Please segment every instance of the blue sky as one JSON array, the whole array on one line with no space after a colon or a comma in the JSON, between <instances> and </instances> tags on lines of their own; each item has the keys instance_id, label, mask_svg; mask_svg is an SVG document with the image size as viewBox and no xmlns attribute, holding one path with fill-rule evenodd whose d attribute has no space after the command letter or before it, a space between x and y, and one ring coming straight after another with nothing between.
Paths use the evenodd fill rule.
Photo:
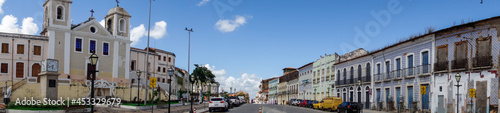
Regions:
<instances>
[{"instance_id":1,"label":"blue sky","mask_svg":"<svg viewBox=\"0 0 500 113\"><path fill-rule=\"evenodd\" d=\"M298 0L155 0L152 7L151 29L155 27L155 22L166 22L165 29L157 29L161 34L155 38L151 38L150 46L176 53L176 66L187 70L187 50L188 34L184 27L193 28L194 32L191 35L191 63L208 65L217 75L218 79L227 91L231 86L248 92L254 97L261 78L268 78L282 75L282 69L286 67L298 67L318 59L320 55L337 53L341 55L354 49L361 48L372 50L388 45L415 33L424 32L424 28L431 26L441 29L460 24L464 20L478 20L500 15L498 5L500 1L486 0L482 5L480 0L456 0L434 1L412 0L385 0L351 1L316 0L312 1ZM41 30L43 11L42 5L45 0L6 0L0 8L4 11L0 15L3 19L0 28L2 32L17 32L31 34L38 34ZM74 25L84 21L90 16L90 10L95 9L94 17L99 21L103 19L108 10L116 6L115 0L73 0L71 17ZM149 0L120 0L120 6L124 8L132 15L131 24L131 30L143 24L147 30ZM136 43L133 47L146 48L146 36L140 34ZM390 20L385 22L387 16L382 16L383 22L377 21L377 16L371 15L372 11L378 14L385 12L390 12ZM368 35L368 40L362 40L356 37L361 33ZM31 25L36 24L38 29L30 27L30 19L23 22L25 18L32 18ZM17 24L11 18L6 20L7 16L17 18ZM362 32L356 32L355 28L359 28ZM365 26L369 26L368 33ZM17 31L11 29L17 27ZM190 66L193 71L194 66Z\"/></svg>"}]
</instances>

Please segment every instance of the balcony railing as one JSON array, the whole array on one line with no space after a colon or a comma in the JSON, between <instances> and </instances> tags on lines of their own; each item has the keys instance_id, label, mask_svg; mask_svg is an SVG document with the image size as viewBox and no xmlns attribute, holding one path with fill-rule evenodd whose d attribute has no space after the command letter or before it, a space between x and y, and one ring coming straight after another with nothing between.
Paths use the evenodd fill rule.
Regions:
<instances>
[{"instance_id":1,"label":"balcony railing","mask_svg":"<svg viewBox=\"0 0 500 113\"><path fill-rule=\"evenodd\" d=\"M362 78L362 82L371 82L371 76L365 76L363 77Z\"/></svg>"},{"instance_id":2,"label":"balcony railing","mask_svg":"<svg viewBox=\"0 0 500 113\"><path fill-rule=\"evenodd\" d=\"M415 67L411 67L409 68L405 68L403 71L403 76L406 77L414 77L416 74Z\"/></svg>"},{"instance_id":3,"label":"balcony railing","mask_svg":"<svg viewBox=\"0 0 500 113\"><path fill-rule=\"evenodd\" d=\"M474 57L473 60L473 67L476 68L489 68L491 67L493 62L492 60L492 56L482 56L478 57Z\"/></svg>"},{"instance_id":4,"label":"balcony railing","mask_svg":"<svg viewBox=\"0 0 500 113\"><path fill-rule=\"evenodd\" d=\"M338 80L337 82L336 80L336 85L344 85L344 80Z\"/></svg>"},{"instance_id":5,"label":"balcony railing","mask_svg":"<svg viewBox=\"0 0 500 113\"><path fill-rule=\"evenodd\" d=\"M462 58L464 59L458 59L452 60L452 69L455 70L466 70L468 67L468 59L466 58Z\"/></svg>"},{"instance_id":6,"label":"balcony railing","mask_svg":"<svg viewBox=\"0 0 500 113\"><path fill-rule=\"evenodd\" d=\"M443 71L447 71L449 68L449 61L438 61L438 62L434 64L434 71L436 72Z\"/></svg>"},{"instance_id":7,"label":"balcony railing","mask_svg":"<svg viewBox=\"0 0 500 113\"><path fill-rule=\"evenodd\" d=\"M383 79L383 81L388 81L392 80L392 76L393 76L392 72L388 72L390 73L382 73Z\"/></svg>"},{"instance_id":8,"label":"balcony railing","mask_svg":"<svg viewBox=\"0 0 500 113\"><path fill-rule=\"evenodd\" d=\"M383 76L382 78L381 74L376 74L375 73L374 78L376 82L381 81L382 81Z\"/></svg>"},{"instance_id":9,"label":"balcony railing","mask_svg":"<svg viewBox=\"0 0 500 113\"><path fill-rule=\"evenodd\" d=\"M347 84L351 84L352 82L351 83L352 80L351 79L347 79L346 85Z\"/></svg>"},{"instance_id":10,"label":"balcony railing","mask_svg":"<svg viewBox=\"0 0 500 113\"><path fill-rule=\"evenodd\" d=\"M421 65L416 67L417 76L418 75L424 75L425 74L426 75L430 73L431 72L431 68L430 64L426 64L428 65Z\"/></svg>"},{"instance_id":11,"label":"balcony railing","mask_svg":"<svg viewBox=\"0 0 500 113\"><path fill-rule=\"evenodd\" d=\"M396 79L402 79L403 77L403 72L404 74L403 70L399 69L400 70L395 70L391 72L392 74L391 73L391 78Z\"/></svg>"}]
</instances>

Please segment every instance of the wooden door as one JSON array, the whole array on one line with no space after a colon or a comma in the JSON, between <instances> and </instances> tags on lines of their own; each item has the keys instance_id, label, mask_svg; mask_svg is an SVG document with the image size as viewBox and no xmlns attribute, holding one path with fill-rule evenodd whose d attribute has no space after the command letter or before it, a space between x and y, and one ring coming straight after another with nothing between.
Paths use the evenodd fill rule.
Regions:
<instances>
[{"instance_id":1,"label":"wooden door","mask_svg":"<svg viewBox=\"0 0 500 113\"><path fill-rule=\"evenodd\" d=\"M20 62L17 62L16 65L16 78L24 78L24 63Z\"/></svg>"},{"instance_id":2,"label":"wooden door","mask_svg":"<svg viewBox=\"0 0 500 113\"><path fill-rule=\"evenodd\" d=\"M37 83L41 82L40 81L40 79L39 74L41 70L41 66L38 64L33 64L32 69L32 75L30 76L35 77L37 77Z\"/></svg>"}]
</instances>

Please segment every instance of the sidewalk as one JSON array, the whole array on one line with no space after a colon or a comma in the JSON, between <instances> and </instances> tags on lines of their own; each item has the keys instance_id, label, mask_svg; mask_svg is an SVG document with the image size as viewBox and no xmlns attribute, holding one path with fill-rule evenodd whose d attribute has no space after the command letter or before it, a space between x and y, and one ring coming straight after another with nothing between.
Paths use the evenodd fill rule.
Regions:
<instances>
[{"instance_id":1,"label":"sidewalk","mask_svg":"<svg viewBox=\"0 0 500 113\"><path fill-rule=\"evenodd\" d=\"M367 109L363 109L362 111L368 113L389 113L391 112L381 111L371 110Z\"/></svg>"}]
</instances>

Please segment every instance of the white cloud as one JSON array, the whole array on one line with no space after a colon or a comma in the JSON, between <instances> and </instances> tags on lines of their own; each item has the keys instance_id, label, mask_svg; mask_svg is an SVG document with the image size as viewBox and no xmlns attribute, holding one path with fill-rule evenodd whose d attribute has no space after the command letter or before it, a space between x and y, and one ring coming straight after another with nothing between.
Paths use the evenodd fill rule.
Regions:
<instances>
[{"instance_id":1,"label":"white cloud","mask_svg":"<svg viewBox=\"0 0 500 113\"><path fill-rule=\"evenodd\" d=\"M143 24L138 25L140 26L134 27L134 28L130 30L130 40L132 41L131 45L136 45L139 41L141 37L143 37L145 32L146 32L145 28Z\"/></svg>"},{"instance_id":2,"label":"white cloud","mask_svg":"<svg viewBox=\"0 0 500 113\"><path fill-rule=\"evenodd\" d=\"M105 26L105 22L103 18L100 22L99 20L99 24L103 26L104 28Z\"/></svg>"},{"instance_id":3,"label":"white cloud","mask_svg":"<svg viewBox=\"0 0 500 113\"><path fill-rule=\"evenodd\" d=\"M207 64L203 66L205 67L209 70L216 76L224 76L226 73L225 69L217 70L215 70L215 66L212 65L211 67L209 64Z\"/></svg>"},{"instance_id":4,"label":"white cloud","mask_svg":"<svg viewBox=\"0 0 500 113\"><path fill-rule=\"evenodd\" d=\"M130 30L130 38L132 42L131 44L132 46L137 44L140 40L140 38L144 37L148 35L148 33L143 24L138 25L140 26L134 27ZM164 37L167 33L167 23L164 21L158 21L160 22L156 22L153 28L150 33L150 36L154 38L155 39L160 39Z\"/></svg>"},{"instance_id":5,"label":"white cloud","mask_svg":"<svg viewBox=\"0 0 500 113\"><path fill-rule=\"evenodd\" d=\"M0 0L0 14L3 14L4 12L2 8L5 1L6 0Z\"/></svg>"},{"instance_id":6,"label":"white cloud","mask_svg":"<svg viewBox=\"0 0 500 113\"><path fill-rule=\"evenodd\" d=\"M222 19L218 20L218 21L215 25L215 26L219 31L224 32L231 32L235 30L237 28L241 26L242 26L247 23L247 21L246 23L247 18L251 18L252 17L247 17L236 15L234 20L224 19L223 21Z\"/></svg>"},{"instance_id":7,"label":"white cloud","mask_svg":"<svg viewBox=\"0 0 500 113\"><path fill-rule=\"evenodd\" d=\"M254 74L243 73L237 78L236 78L232 76L227 77L226 75L226 71L223 69L216 70L214 65L210 66L211 65L207 64L203 66L206 67L216 76L215 80L220 83L220 90L221 92L223 88L225 92L229 92L230 88L232 87L234 92L235 87L237 91L243 91L249 93L250 97L250 98L254 98L259 90L259 86L262 79Z\"/></svg>"},{"instance_id":8,"label":"white cloud","mask_svg":"<svg viewBox=\"0 0 500 113\"><path fill-rule=\"evenodd\" d=\"M166 30L167 24L165 21L158 21L160 22L156 22L154 27L151 31L151 32L150 36L156 39L160 39L161 38L165 35L167 34L167 28ZM145 35L147 36L147 32Z\"/></svg>"},{"instance_id":9,"label":"white cloud","mask_svg":"<svg viewBox=\"0 0 500 113\"><path fill-rule=\"evenodd\" d=\"M37 33L39 29L37 25L32 21L35 20L31 17L28 17L23 19L21 27L17 24L18 19L12 15L6 15L2 20L1 24L0 25L0 32L16 33L29 34L33 35L33 34ZM5 1L0 1L0 2L4 2Z\"/></svg>"},{"instance_id":10,"label":"white cloud","mask_svg":"<svg viewBox=\"0 0 500 113\"><path fill-rule=\"evenodd\" d=\"M211 0L203 0L199 2L200 3L196 5L198 6L201 6L209 2Z\"/></svg>"}]
</instances>

